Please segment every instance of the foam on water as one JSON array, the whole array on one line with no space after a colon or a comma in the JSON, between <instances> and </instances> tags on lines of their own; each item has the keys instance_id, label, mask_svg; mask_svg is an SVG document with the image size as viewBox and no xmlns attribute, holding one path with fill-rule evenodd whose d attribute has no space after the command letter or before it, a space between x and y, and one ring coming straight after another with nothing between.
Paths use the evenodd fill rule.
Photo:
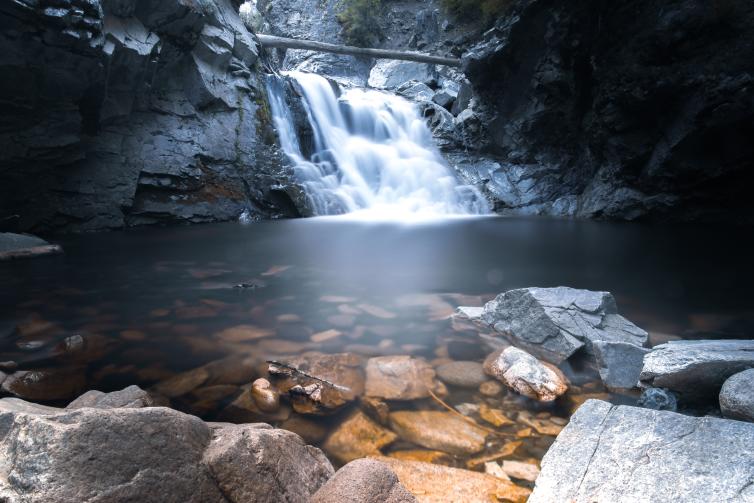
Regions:
<instances>
[{"instance_id":1,"label":"foam on water","mask_svg":"<svg viewBox=\"0 0 754 503\"><path fill-rule=\"evenodd\" d=\"M489 210L485 200L474 187L459 184L435 147L430 131L414 105L402 98L392 94L366 89L348 89L338 95L339 90L324 78L315 74L290 72L288 76L296 81L303 93L303 101L314 136L313 153L307 157L303 154L291 111L286 101L281 80L275 77L268 79L268 90L274 120L283 149L293 163L298 181L304 186L315 215L348 214L350 218L385 220L424 220L442 216L487 214Z\"/></svg>"}]
</instances>

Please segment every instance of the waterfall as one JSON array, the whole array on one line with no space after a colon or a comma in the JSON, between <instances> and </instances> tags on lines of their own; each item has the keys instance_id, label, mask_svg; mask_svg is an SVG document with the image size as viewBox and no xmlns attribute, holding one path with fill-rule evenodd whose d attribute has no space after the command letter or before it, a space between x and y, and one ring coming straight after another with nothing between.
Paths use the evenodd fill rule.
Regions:
<instances>
[{"instance_id":1,"label":"waterfall","mask_svg":"<svg viewBox=\"0 0 754 503\"><path fill-rule=\"evenodd\" d=\"M474 187L459 184L435 147L430 131L415 106L403 98L379 91L355 88L344 90L341 96L328 80L316 74L289 72L288 76L296 81L303 93L303 103L313 134L313 152L307 156L302 153L301 141L297 135L292 112L286 101L283 83L278 77L270 77L267 87L274 121L283 149L294 165L297 179L303 185L315 214L324 215L347 213L367 217L400 219L444 215L484 214L489 211L485 200Z\"/></svg>"}]
</instances>

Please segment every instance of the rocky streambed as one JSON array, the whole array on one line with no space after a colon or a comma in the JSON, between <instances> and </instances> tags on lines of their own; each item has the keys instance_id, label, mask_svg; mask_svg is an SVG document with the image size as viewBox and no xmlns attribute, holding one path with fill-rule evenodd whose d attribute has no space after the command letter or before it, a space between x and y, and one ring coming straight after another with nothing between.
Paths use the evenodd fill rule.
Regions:
<instances>
[{"instance_id":1,"label":"rocky streambed","mask_svg":"<svg viewBox=\"0 0 754 503\"><path fill-rule=\"evenodd\" d=\"M73 499L163 501L526 501L727 500L751 500L754 464L754 386L754 340L679 340L647 348L649 334L619 314L614 297L610 293L559 287L511 289L480 305L455 308L430 296L414 301L451 325L454 335L442 339L428 358L418 345L393 346L388 335L372 346L336 328L311 334L306 343L274 339L270 330L242 324L216 333L211 342L235 348L237 354L164 378L152 367L157 382L146 390L133 386L114 392L89 391L61 408L34 404L35 400L63 399L88 384L63 370L15 370L16 362L5 362L0 377L3 393L23 397L0 399L2 471L0 494L9 501L69 501ZM387 320L397 315L384 308L333 295L319 300L338 306L332 322L360 314ZM97 348L96 338L69 338L52 350L73 362ZM26 344L50 328L38 324L21 328ZM120 338L136 340L145 335L125 330ZM171 406L204 416L209 422L175 410ZM282 273L283 267L267 271L267 277ZM294 314L283 320L295 324Z\"/></svg>"}]
</instances>

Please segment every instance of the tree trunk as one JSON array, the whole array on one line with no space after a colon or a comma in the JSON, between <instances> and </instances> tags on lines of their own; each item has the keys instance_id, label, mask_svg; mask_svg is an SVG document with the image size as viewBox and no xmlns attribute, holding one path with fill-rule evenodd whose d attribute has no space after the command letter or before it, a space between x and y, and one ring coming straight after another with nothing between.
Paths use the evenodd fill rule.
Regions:
<instances>
[{"instance_id":1,"label":"tree trunk","mask_svg":"<svg viewBox=\"0 0 754 503\"><path fill-rule=\"evenodd\" d=\"M456 67L461 67L461 59L436 56L415 52L368 48L332 44L306 40L299 40L268 35L258 34L257 37L263 47L268 48L276 47L290 49L299 49L357 56L363 56L381 59L387 59L402 60Z\"/></svg>"}]
</instances>

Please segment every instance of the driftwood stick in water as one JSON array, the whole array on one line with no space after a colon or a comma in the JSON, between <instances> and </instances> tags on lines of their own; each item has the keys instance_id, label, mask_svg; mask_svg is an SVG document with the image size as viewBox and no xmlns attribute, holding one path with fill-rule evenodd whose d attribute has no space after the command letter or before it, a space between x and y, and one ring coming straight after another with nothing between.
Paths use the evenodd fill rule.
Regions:
<instances>
[{"instance_id":1,"label":"driftwood stick in water","mask_svg":"<svg viewBox=\"0 0 754 503\"><path fill-rule=\"evenodd\" d=\"M410 61L456 67L461 67L461 59L436 56L415 52L380 49L358 47L332 44L306 40L293 39L261 34L256 35L264 48L274 48L299 49L322 52L371 57L379 59L390 59Z\"/></svg>"}]
</instances>

